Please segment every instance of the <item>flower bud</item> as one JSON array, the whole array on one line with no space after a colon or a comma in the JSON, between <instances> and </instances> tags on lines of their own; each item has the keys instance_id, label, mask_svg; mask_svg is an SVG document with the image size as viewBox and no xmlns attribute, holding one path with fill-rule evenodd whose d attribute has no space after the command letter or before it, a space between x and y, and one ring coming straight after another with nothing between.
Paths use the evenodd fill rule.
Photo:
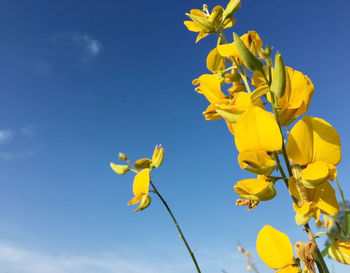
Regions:
<instances>
[{"instance_id":1,"label":"flower bud","mask_svg":"<svg viewBox=\"0 0 350 273\"><path fill-rule=\"evenodd\" d=\"M232 16L239 8L240 10L241 5L241 1L239 0L231 0L228 4L226 8L223 13L223 16L222 21L223 21L227 18Z\"/></svg>"},{"instance_id":2,"label":"flower bud","mask_svg":"<svg viewBox=\"0 0 350 273\"><path fill-rule=\"evenodd\" d=\"M149 159L147 158L143 158L138 160L137 160L134 165L135 165L135 168L138 169L142 169L149 168L151 163L153 162Z\"/></svg>"},{"instance_id":3,"label":"flower bud","mask_svg":"<svg viewBox=\"0 0 350 273\"><path fill-rule=\"evenodd\" d=\"M240 57L247 68L253 71L255 71L262 70L263 66L262 62L248 49L244 43L236 33L233 33L234 37L234 41L238 52Z\"/></svg>"},{"instance_id":4,"label":"flower bud","mask_svg":"<svg viewBox=\"0 0 350 273\"><path fill-rule=\"evenodd\" d=\"M130 167L126 165L119 165L112 163L110 163L110 167L118 174L123 175L130 170Z\"/></svg>"},{"instance_id":5,"label":"flower bud","mask_svg":"<svg viewBox=\"0 0 350 273\"><path fill-rule=\"evenodd\" d=\"M250 265L248 265L246 269L248 270L246 271L251 271L252 270L252 266Z\"/></svg>"},{"instance_id":6,"label":"flower bud","mask_svg":"<svg viewBox=\"0 0 350 273\"><path fill-rule=\"evenodd\" d=\"M145 194L144 194L141 199L139 206L134 210L134 214L135 213L138 211L146 209L151 203L151 197L149 195Z\"/></svg>"},{"instance_id":7,"label":"flower bud","mask_svg":"<svg viewBox=\"0 0 350 273\"><path fill-rule=\"evenodd\" d=\"M286 89L286 72L285 68L281 54L277 51L275 58L274 74L272 78L271 91L279 98L283 97L284 94Z\"/></svg>"},{"instance_id":8,"label":"flower bud","mask_svg":"<svg viewBox=\"0 0 350 273\"><path fill-rule=\"evenodd\" d=\"M157 168L162 164L163 159L164 155L164 151L163 147L156 145L152 158L152 162L151 166Z\"/></svg>"},{"instance_id":9,"label":"flower bud","mask_svg":"<svg viewBox=\"0 0 350 273\"><path fill-rule=\"evenodd\" d=\"M123 153L119 153L118 156L119 159L122 160L127 161L128 160L127 156Z\"/></svg>"},{"instance_id":10,"label":"flower bud","mask_svg":"<svg viewBox=\"0 0 350 273\"><path fill-rule=\"evenodd\" d=\"M238 246L238 250L240 253L244 253L244 249L240 246Z\"/></svg>"}]
</instances>

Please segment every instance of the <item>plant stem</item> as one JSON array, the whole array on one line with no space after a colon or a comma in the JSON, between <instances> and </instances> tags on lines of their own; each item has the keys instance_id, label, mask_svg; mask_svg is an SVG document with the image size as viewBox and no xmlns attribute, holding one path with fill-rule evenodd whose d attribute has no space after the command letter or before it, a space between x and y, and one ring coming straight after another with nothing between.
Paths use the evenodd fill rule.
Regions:
<instances>
[{"instance_id":1,"label":"plant stem","mask_svg":"<svg viewBox=\"0 0 350 273\"><path fill-rule=\"evenodd\" d=\"M165 200L159 192L151 180L150 183L152 187L154 192L160 199L170 215L186 247L192 259L198 273L201 273L200 269L197 262L193 252L190 247L182 232L182 231L176 219L171 210L167 204Z\"/></svg>"},{"instance_id":2,"label":"plant stem","mask_svg":"<svg viewBox=\"0 0 350 273\"><path fill-rule=\"evenodd\" d=\"M335 179L339 192L341 196L342 201L344 208L345 211L348 212L349 212L348 208L347 207L343 192L340 186L340 184L337 177Z\"/></svg>"}]
</instances>

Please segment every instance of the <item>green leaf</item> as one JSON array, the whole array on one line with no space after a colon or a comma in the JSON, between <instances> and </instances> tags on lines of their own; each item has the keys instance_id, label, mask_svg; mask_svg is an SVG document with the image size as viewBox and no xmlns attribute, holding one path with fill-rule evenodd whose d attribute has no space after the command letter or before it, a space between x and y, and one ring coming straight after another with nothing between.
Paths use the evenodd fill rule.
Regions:
<instances>
[{"instance_id":1,"label":"green leaf","mask_svg":"<svg viewBox=\"0 0 350 273\"><path fill-rule=\"evenodd\" d=\"M344 229L346 237L349 238L350 236L350 213L347 209L345 212L344 219Z\"/></svg>"}]
</instances>

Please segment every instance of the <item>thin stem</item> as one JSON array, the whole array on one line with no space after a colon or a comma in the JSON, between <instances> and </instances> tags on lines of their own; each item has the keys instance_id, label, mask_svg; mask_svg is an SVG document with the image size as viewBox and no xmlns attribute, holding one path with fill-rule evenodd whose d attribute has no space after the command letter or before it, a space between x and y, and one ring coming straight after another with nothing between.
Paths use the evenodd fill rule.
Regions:
<instances>
[{"instance_id":1,"label":"thin stem","mask_svg":"<svg viewBox=\"0 0 350 273\"><path fill-rule=\"evenodd\" d=\"M348 212L349 212L349 209L347 207L343 192L340 186L340 184L337 177L335 179L339 192L341 196L342 201L344 208L345 211Z\"/></svg>"},{"instance_id":2,"label":"thin stem","mask_svg":"<svg viewBox=\"0 0 350 273\"><path fill-rule=\"evenodd\" d=\"M278 167L280 173L284 179L283 179L288 189L288 180L282 167L281 164L278 154L275 151L274 155L275 153L275 157Z\"/></svg>"},{"instance_id":3,"label":"thin stem","mask_svg":"<svg viewBox=\"0 0 350 273\"><path fill-rule=\"evenodd\" d=\"M202 273L201 272L195 257L194 254L185 238L179 225L176 219L171 210L167 204L165 200L159 192L151 180L150 183L155 193L160 199L170 215L186 247L192 259L198 273Z\"/></svg>"}]
</instances>

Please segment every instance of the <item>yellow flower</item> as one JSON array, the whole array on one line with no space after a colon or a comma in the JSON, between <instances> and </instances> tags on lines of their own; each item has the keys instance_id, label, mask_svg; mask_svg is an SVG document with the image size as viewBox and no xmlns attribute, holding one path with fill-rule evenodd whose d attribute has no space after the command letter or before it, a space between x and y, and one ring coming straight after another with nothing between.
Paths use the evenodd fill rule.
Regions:
<instances>
[{"instance_id":1,"label":"yellow flower","mask_svg":"<svg viewBox=\"0 0 350 273\"><path fill-rule=\"evenodd\" d=\"M291 131L287 145L287 152L291 162L303 166L307 166L301 171L302 182L305 187L309 188L313 188L323 183L328 180L333 180L336 176L336 170L335 166L341 161L341 152L340 137L334 128L328 123L322 119L314 117L306 116L296 124Z\"/></svg>"},{"instance_id":2,"label":"yellow flower","mask_svg":"<svg viewBox=\"0 0 350 273\"><path fill-rule=\"evenodd\" d=\"M296 212L295 220L298 225L303 225L307 223L312 216L316 219L316 223L320 223L319 217L321 213L333 216L339 213L339 207L334 190L328 181L325 182L316 188L314 189L303 188L303 185L299 185L294 177L289 178L289 190L293 197L297 199L299 203L297 204L293 203L293 207Z\"/></svg>"},{"instance_id":3,"label":"yellow flower","mask_svg":"<svg viewBox=\"0 0 350 273\"><path fill-rule=\"evenodd\" d=\"M243 63L240 59L238 51L236 47L235 42L227 44L219 45L217 47L219 53L222 57L226 57L230 59L235 58L238 62ZM256 50L260 50L262 47L263 43L256 31L249 31L249 32L245 34L240 37L241 39L248 49L251 49L253 43Z\"/></svg>"},{"instance_id":4,"label":"yellow flower","mask_svg":"<svg viewBox=\"0 0 350 273\"><path fill-rule=\"evenodd\" d=\"M149 193L150 175L150 169L146 168L137 173L134 179L133 186L133 190L134 196L128 203L128 205L132 205L137 203L141 203L139 205L134 212L137 212L138 210L142 210L149 206L150 202L150 198L148 194Z\"/></svg>"},{"instance_id":5,"label":"yellow flower","mask_svg":"<svg viewBox=\"0 0 350 273\"><path fill-rule=\"evenodd\" d=\"M250 107L239 118L234 128L235 132L235 143L237 148L240 153L238 159L241 167L257 174L270 174L273 170L275 162L268 154L268 152L272 152L280 150L282 147L282 136L279 127L272 114L258 107Z\"/></svg>"},{"instance_id":6,"label":"yellow flower","mask_svg":"<svg viewBox=\"0 0 350 273\"><path fill-rule=\"evenodd\" d=\"M314 87L310 79L305 75L300 72L289 67L285 67L286 69L286 86L285 93L282 98L278 99L278 104L280 107L279 113L280 121L282 126L286 126L292 122L298 117L306 113L309 107L313 93L314 93ZM253 86L258 87L266 85L263 75L259 72L255 72L252 78L252 82ZM268 93L268 100L270 101L270 96Z\"/></svg>"},{"instance_id":7,"label":"yellow flower","mask_svg":"<svg viewBox=\"0 0 350 273\"><path fill-rule=\"evenodd\" d=\"M211 72L215 73L217 72L225 69L225 58L221 56L218 52L217 48L213 48L215 49L211 50L207 57L207 67Z\"/></svg>"},{"instance_id":8,"label":"yellow flower","mask_svg":"<svg viewBox=\"0 0 350 273\"><path fill-rule=\"evenodd\" d=\"M162 146L160 145L156 145L152 158L152 161L151 166L157 168L162 164L164 156L164 150Z\"/></svg>"},{"instance_id":9,"label":"yellow flower","mask_svg":"<svg viewBox=\"0 0 350 273\"><path fill-rule=\"evenodd\" d=\"M255 174L261 174L270 175L273 171L275 168L276 161L271 158L266 151L253 151L251 152L243 152L239 153L238 157L238 161L241 168L251 172Z\"/></svg>"},{"instance_id":10,"label":"yellow flower","mask_svg":"<svg viewBox=\"0 0 350 273\"><path fill-rule=\"evenodd\" d=\"M225 99L227 98L221 90L221 86L220 81L217 77L216 75L210 74L203 74L198 78L194 80L193 80L192 84L195 85L199 84L199 85L196 89L197 92L204 95L210 103L216 103L220 100Z\"/></svg>"},{"instance_id":11,"label":"yellow flower","mask_svg":"<svg viewBox=\"0 0 350 273\"><path fill-rule=\"evenodd\" d=\"M239 196L245 198L249 200L258 201L266 201L271 199L275 197L276 193L275 189L274 188L274 184L268 180L266 176L259 175L256 179L247 179L238 181L234 187L234 189Z\"/></svg>"},{"instance_id":12,"label":"yellow flower","mask_svg":"<svg viewBox=\"0 0 350 273\"><path fill-rule=\"evenodd\" d=\"M280 273L296 273L300 272L300 268L297 264L293 254L293 248L291 243L287 235L279 231L268 225L267 225L261 229L258 235L257 240L256 248L259 255L266 265Z\"/></svg>"},{"instance_id":13,"label":"yellow flower","mask_svg":"<svg viewBox=\"0 0 350 273\"><path fill-rule=\"evenodd\" d=\"M229 17L224 20L222 20L224 10L222 6L217 6L213 8L213 9L210 15L209 15L198 9L191 9L190 14L186 13L186 15L193 21L185 21L184 23L188 30L195 32L199 32L196 41L197 42L211 33L215 33L220 30L226 29L233 26L236 21L233 17Z\"/></svg>"},{"instance_id":14,"label":"yellow flower","mask_svg":"<svg viewBox=\"0 0 350 273\"><path fill-rule=\"evenodd\" d=\"M341 263L345 264L350 265L350 241L334 241L328 250L329 255L335 260Z\"/></svg>"},{"instance_id":15,"label":"yellow flower","mask_svg":"<svg viewBox=\"0 0 350 273\"><path fill-rule=\"evenodd\" d=\"M263 104L260 99L252 100L250 94L243 92L238 92L234 94L232 99L229 99L221 90L221 86L220 81L216 75L212 74L204 74L199 77L191 82L195 85L200 84L195 90L199 93L204 95L211 104L208 107L203 113L206 120L218 120L222 118L226 120L228 127L232 134L234 134L234 124L240 116L245 110L254 106L257 106L261 108L264 108Z\"/></svg>"}]
</instances>

